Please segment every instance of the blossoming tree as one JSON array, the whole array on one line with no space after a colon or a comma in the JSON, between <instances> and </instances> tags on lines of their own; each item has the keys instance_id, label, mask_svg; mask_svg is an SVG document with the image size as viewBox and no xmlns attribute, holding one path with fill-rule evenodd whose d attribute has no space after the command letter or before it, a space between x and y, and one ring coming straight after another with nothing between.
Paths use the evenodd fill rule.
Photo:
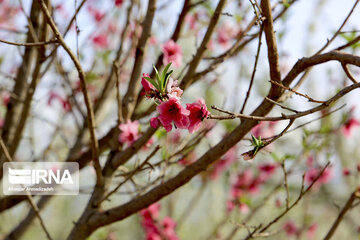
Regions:
<instances>
[{"instance_id":1,"label":"blossoming tree","mask_svg":"<svg viewBox=\"0 0 360 240\"><path fill-rule=\"evenodd\" d=\"M360 189L360 154L357 142L359 138L358 95L360 66L358 24L351 21L352 15L359 14L357 0L347 9L336 9L344 15L342 22L333 22L327 39L319 39L312 24L319 24L315 16L333 5L322 6L322 1L310 1L315 13L311 20L307 39L316 38L316 46L305 45L308 50L300 56L284 46L290 31L305 31L304 27L287 19L294 13L304 11L298 6L303 0L269 1L204 0L162 1L158 0L96 1L54 1L47 0L19 1L1 0L0 5L0 88L2 101L0 110L1 180L3 163L20 161L78 162L80 169L80 195L71 197L18 195L0 195L0 237L6 239L98 239L248 239L267 237L273 239L357 239L360 233L359 217Z\"/></svg>"}]
</instances>

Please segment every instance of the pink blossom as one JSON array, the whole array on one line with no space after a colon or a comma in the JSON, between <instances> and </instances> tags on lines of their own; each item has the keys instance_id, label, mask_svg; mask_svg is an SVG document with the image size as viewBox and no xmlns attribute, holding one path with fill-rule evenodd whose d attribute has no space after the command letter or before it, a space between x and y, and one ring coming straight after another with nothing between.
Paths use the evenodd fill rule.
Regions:
<instances>
[{"instance_id":1,"label":"pink blossom","mask_svg":"<svg viewBox=\"0 0 360 240\"><path fill-rule=\"evenodd\" d=\"M298 229L293 221L289 220L284 223L283 228L287 236L296 236L298 233Z\"/></svg>"},{"instance_id":2,"label":"pink blossom","mask_svg":"<svg viewBox=\"0 0 360 240\"><path fill-rule=\"evenodd\" d=\"M176 223L175 222L173 219L167 216L163 219L162 223L164 235L169 239L174 240L178 239L175 232Z\"/></svg>"},{"instance_id":3,"label":"pink blossom","mask_svg":"<svg viewBox=\"0 0 360 240\"><path fill-rule=\"evenodd\" d=\"M157 117L153 117L155 118L151 118L150 121L150 126L154 128L157 128L160 124L160 122Z\"/></svg>"},{"instance_id":4,"label":"pink blossom","mask_svg":"<svg viewBox=\"0 0 360 240\"><path fill-rule=\"evenodd\" d=\"M68 100L62 97L57 93L53 91L50 91L50 93L47 104L49 105L47 106L52 106L52 104L53 100L57 99L61 104L64 110L64 111L69 112L71 110L71 106Z\"/></svg>"},{"instance_id":5,"label":"pink blossom","mask_svg":"<svg viewBox=\"0 0 360 240\"><path fill-rule=\"evenodd\" d=\"M232 26L230 24L227 20L226 22L222 24L217 33L218 34L217 37L218 42L223 48L227 48L229 46L229 42L237 35L237 30Z\"/></svg>"},{"instance_id":6,"label":"pink blossom","mask_svg":"<svg viewBox=\"0 0 360 240\"><path fill-rule=\"evenodd\" d=\"M318 187L329 182L332 179L333 175L331 168L326 168L318 179L314 186ZM308 170L305 175L305 181L309 184L311 184L319 175L321 171L321 169L317 168L312 168Z\"/></svg>"},{"instance_id":7,"label":"pink blossom","mask_svg":"<svg viewBox=\"0 0 360 240\"><path fill-rule=\"evenodd\" d=\"M306 161L306 166L310 168L311 167L312 167L314 162L314 158L311 154L310 157L309 155Z\"/></svg>"},{"instance_id":8,"label":"pink blossom","mask_svg":"<svg viewBox=\"0 0 360 240\"><path fill-rule=\"evenodd\" d=\"M188 22L190 30L194 30L196 27L196 23L198 23L199 18L199 14L200 13L196 12L192 15L188 15L185 17L185 21Z\"/></svg>"},{"instance_id":9,"label":"pink blossom","mask_svg":"<svg viewBox=\"0 0 360 240\"><path fill-rule=\"evenodd\" d=\"M190 123L189 128L188 127L190 133L192 133L196 131L200 128L201 124L202 121L209 116L210 112L208 111L204 100L202 99L198 99L195 103L189 104L185 104L187 105L186 109L190 111L189 119Z\"/></svg>"},{"instance_id":10,"label":"pink blossom","mask_svg":"<svg viewBox=\"0 0 360 240\"><path fill-rule=\"evenodd\" d=\"M266 163L268 164L262 164L259 166L260 174L259 178L261 182L264 182L268 180L275 172L278 165L276 164Z\"/></svg>"},{"instance_id":11,"label":"pink blossom","mask_svg":"<svg viewBox=\"0 0 360 240\"><path fill-rule=\"evenodd\" d=\"M160 115L158 118L163 127L169 132L172 128L172 122L174 122L175 126L179 128L184 129L188 128L189 125L189 121L188 117L190 113L190 111L186 110L181 104L179 100L175 98L169 98L169 100L165 102L163 102L158 106L157 107L157 111L158 111Z\"/></svg>"},{"instance_id":12,"label":"pink blossom","mask_svg":"<svg viewBox=\"0 0 360 240\"><path fill-rule=\"evenodd\" d=\"M182 63L182 51L180 45L179 45L172 40L170 40L164 44L162 50L164 55L163 60L163 64L166 65L172 62L174 67L180 67Z\"/></svg>"},{"instance_id":13,"label":"pink blossom","mask_svg":"<svg viewBox=\"0 0 360 240\"><path fill-rule=\"evenodd\" d=\"M234 207L235 209L235 205L234 201L228 201L227 200L226 205L227 212L229 212L233 211Z\"/></svg>"},{"instance_id":14,"label":"pink blossom","mask_svg":"<svg viewBox=\"0 0 360 240\"><path fill-rule=\"evenodd\" d=\"M178 86L178 80L175 80L171 78L168 80L167 87L167 96L170 98L175 98L180 100L180 98L183 92Z\"/></svg>"},{"instance_id":15,"label":"pink blossom","mask_svg":"<svg viewBox=\"0 0 360 240\"><path fill-rule=\"evenodd\" d=\"M155 36L151 36L149 39L149 44L152 45L156 45L158 42L156 37Z\"/></svg>"},{"instance_id":16,"label":"pink blossom","mask_svg":"<svg viewBox=\"0 0 360 240\"><path fill-rule=\"evenodd\" d=\"M158 218L159 210L160 212L160 207L161 207L159 203L155 203L151 205L145 209L141 210L140 213L141 215L147 219L151 218L155 219Z\"/></svg>"},{"instance_id":17,"label":"pink blossom","mask_svg":"<svg viewBox=\"0 0 360 240\"><path fill-rule=\"evenodd\" d=\"M319 226L315 223L311 224L307 230L307 239L313 239L315 237L316 231L318 227Z\"/></svg>"},{"instance_id":18,"label":"pink blossom","mask_svg":"<svg viewBox=\"0 0 360 240\"><path fill-rule=\"evenodd\" d=\"M99 34L95 36L94 36L92 40L94 44L95 45L99 47L104 48L108 46L108 39L106 34Z\"/></svg>"},{"instance_id":19,"label":"pink blossom","mask_svg":"<svg viewBox=\"0 0 360 240\"><path fill-rule=\"evenodd\" d=\"M211 178L214 179L215 179L224 171L228 169L230 165L236 161L236 148L234 147L228 150L221 159L218 160L214 165L213 170L211 174Z\"/></svg>"},{"instance_id":20,"label":"pink blossom","mask_svg":"<svg viewBox=\"0 0 360 240\"><path fill-rule=\"evenodd\" d=\"M259 191L260 182L258 178L255 178L252 171L248 169L247 169L238 175L236 180L231 189L231 194L232 198L237 198L242 197L245 193L249 193L254 195L258 193Z\"/></svg>"},{"instance_id":21,"label":"pink blossom","mask_svg":"<svg viewBox=\"0 0 360 240\"><path fill-rule=\"evenodd\" d=\"M274 128L277 123L278 122L265 122L263 121L258 124L251 130L251 134L257 138L262 137L270 137L274 135Z\"/></svg>"},{"instance_id":22,"label":"pink blossom","mask_svg":"<svg viewBox=\"0 0 360 240\"><path fill-rule=\"evenodd\" d=\"M343 176L349 176L351 173L350 169L346 167L343 169Z\"/></svg>"},{"instance_id":23,"label":"pink blossom","mask_svg":"<svg viewBox=\"0 0 360 240\"><path fill-rule=\"evenodd\" d=\"M4 93L3 91L1 98L2 96L2 100L5 107L6 106L9 104L11 97L9 92L5 91Z\"/></svg>"},{"instance_id":24,"label":"pink blossom","mask_svg":"<svg viewBox=\"0 0 360 240\"><path fill-rule=\"evenodd\" d=\"M88 8L89 13L93 16L96 22L99 22L104 18L105 14L106 13L102 13L97 9L90 6Z\"/></svg>"},{"instance_id":25,"label":"pink blossom","mask_svg":"<svg viewBox=\"0 0 360 240\"><path fill-rule=\"evenodd\" d=\"M279 198L276 198L275 203L276 207L280 208L281 207L283 203L282 202Z\"/></svg>"},{"instance_id":26,"label":"pink blossom","mask_svg":"<svg viewBox=\"0 0 360 240\"><path fill-rule=\"evenodd\" d=\"M128 119L127 123L121 124L120 123L119 128L121 131L120 135L119 133L118 141L123 144L127 143L128 144L130 145L139 138L139 122L137 121L132 122L129 120Z\"/></svg>"},{"instance_id":27,"label":"pink blossom","mask_svg":"<svg viewBox=\"0 0 360 240\"><path fill-rule=\"evenodd\" d=\"M249 213L250 210L247 204L243 203L240 203L239 206L239 210L242 214L246 214Z\"/></svg>"},{"instance_id":28,"label":"pink blossom","mask_svg":"<svg viewBox=\"0 0 360 240\"><path fill-rule=\"evenodd\" d=\"M125 0L115 0L115 6L117 7L121 7L124 1Z\"/></svg>"},{"instance_id":29,"label":"pink blossom","mask_svg":"<svg viewBox=\"0 0 360 240\"><path fill-rule=\"evenodd\" d=\"M350 118L344 125L342 128L342 131L346 138L347 136L347 138L351 137L352 131L355 127L360 126L360 122L357 120L353 118Z\"/></svg>"},{"instance_id":30,"label":"pink blossom","mask_svg":"<svg viewBox=\"0 0 360 240\"><path fill-rule=\"evenodd\" d=\"M221 173L229 168L231 164L233 164L236 160L236 148L234 147L232 147L225 153L223 157L218 160L214 165L213 172L212 170L211 177L212 179L216 179L220 174Z\"/></svg>"}]
</instances>

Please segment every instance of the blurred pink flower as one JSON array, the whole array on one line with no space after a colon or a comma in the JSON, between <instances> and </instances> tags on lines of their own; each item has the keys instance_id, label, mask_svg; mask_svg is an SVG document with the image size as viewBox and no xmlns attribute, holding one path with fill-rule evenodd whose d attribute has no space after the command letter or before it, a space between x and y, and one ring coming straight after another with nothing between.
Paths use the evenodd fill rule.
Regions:
<instances>
[{"instance_id":1,"label":"blurred pink flower","mask_svg":"<svg viewBox=\"0 0 360 240\"><path fill-rule=\"evenodd\" d=\"M249 213L250 210L247 204L243 203L240 203L239 206L239 210L242 214L246 214Z\"/></svg>"},{"instance_id":2,"label":"blurred pink flower","mask_svg":"<svg viewBox=\"0 0 360 240\"><path fill-rule=\"evenodd\" d=\"M258 178L255 177L250 169L247 169L238 175L234 184L232 185L230 193L231 197L235 199L243 196L244 194L249 193L253 195L257 194L259 192L259 188L261 183Z\"/></svg>"},{"instance_id":3,"label":"blurred pink flower","mask_svg":"<svg viewBox=\"0 0 360 240\"><path fill-rule=\"evenodd\" d=\"M149 44L152 45L156 45L158 42L156 37L155 36L151 36L149 39Z\"/></svg>"},{"instance_id":4,"label":"blurred pink flower","mask_svg":"<svg viewBox=\"0 0 360 240\"><path fill-rule=\"evenodd\" d=\"M360 122L357 120L353 118L350 118L344 125L342 128L342 131L346 138L347 136L347 138L351 137L352 131L355 127L360 126Z\"/></svg>"},{"instance_id":5,"label":"blurred pink flower","mask_svg":"<svg viewBox=\"0 0 360 240\"><path fill-rule=\"evenodd\" d=\"M204 100L202 99L198 99L197 101L191 104L186 104L186 109L190 111L189 118L190 123L189 128L188 127L190 133L192 133L196 131L200 128L202 121L209 116L210 112L208 111Z\"/></svg>"},{"instance_id":6,"label":"blurred pink flower","mask_svg":"<svg viewBox=\"0 0 360 240\"><path fill-rule=\"evenodd\" d=\"M94 36L92 40L94 45L99 47L104 48L108 46L108 39L106 34L99 34L95 36Z\"/></svg>"},{"instance_id":7,"label":"blurred pink flower","mask_svg":"<svg viewBox=\"0 0 360 240\"><path fill-rule=\"evenodd\" d=\"M98 9L91 6L89 6L88 9L89 12L93 17L96 22L99 22L104 18L105 14L105 13L100 12Z\"/></svg>"},{"instance_id":8,"label":"blurred pink flower","mask_svg":"<svg viewBox=\"0 0 360 240\"><path fill-rule=\"evenodd\" d=\"M71 106L68 100L64 98L54 91L51 90L49 95L48 102L47 101L48 106L52 106L52 103L54 99L58 100L61 104L65 112L69 112L71 110Z\"/></svg>"},{"instance_id":9,"label":"blurred pink flower","mask_svg":"<svg viewBox=\"0 0 360 240\"><path fill-rule=\"evenodd\" d=\"M228 47L231 40L237 35L237 31L235 27L231 25L230 24L228 21L226 21L218 28L217 35L217 40L220 45L224 48L226 48Z\"/></svg>"},{"instance_id":10,"label":"blurred pink flower","mask_svg":"<svg viewBox=\"0 0 360 240\"><path fill-rule=\"evenodd\" d=\"M227 212L229 212L233 211L235 207L235 203L234 202L229 200L229 201L226 202L226 206Z\"/></svg>"},{"instance_id":11,"label":"blurred pink flower","mask_svg":"<svg viewBox=\"0 0 360 240\"><path fill-rule=\"evenodd\" d=\"M344 168L343 169L343 176L349 176L351 173L350 169L346 167Z\"/></svg>"},{"instance_id":12,"label":"blurred pink flower","mask_svg":"<svg viewBox=\"0 0 360 240\"><path fill-rule=\"evenodd\" d=\"M284 223L283 228L287 236L296 236L298 233L298 229L295 224L292 220L289 220Z\"/></svg>"},{"instance_id":13,"label":"blurred pink flower","mask_svg":"<svg viewBox=\"0 0 360 240\"><path fill-rule=\"evenodd\" d=\"M121 7L124 1L125 0L115 0L115 6L117 7Z\"/></svg>"},{"instance_id":14,"label":"blurred pink flower","mask_svg":"<svg viewBox=\"0 0 360 240\"><path fill-rule=\"evenodd\" d=\"M232 147L217 161L215 162L212 173L211 172L211 177L213 180L217 178L221 173L229 168L231 164L235 162L236 160L236 147Z\"/></svg>"},{"instance_id":15,"label":"blurred pink flower","mask_svg":"<svg viewBox=\"0 0 360 240\"><path fill-rule=\"evenodd\" d=\"M275 206L279 208L282 207L282 203L283 204L281 200L278 198L276 198L275 202Z\"/></svg>"},{"instance_id":16,"label":"blurred pink flower","mask_svg":"<svg viewBox=\"0 0 360 240\"><path fill-rule=\"evenodd\" d=\"M158 119L162 125L167 130L165 131L170 131L172 128L172 122L174 122L175 126L178 128L184 129L188 128L189 124L189 120L188 117L190 113L190 111L186 110L181 104L179 100L175 98L170 98L167 102L163 102L158 106L157 107L157 111L158 111L160 115Z\"/></svg>"},{"instance_id":17,"label":"blurred pink flower","mask_svg":"<svg viewBox=\"0 0 360 240\"><path fill-rule=\"evenodd\" d=\"M125 123L119 125L119 128L121 131L120 135L119 133L118 141L123 144L127 143L128 144L130 145L139 138L139 122L137 121L132 122L129 120Z\"/></svg>"},{"instance_id":18,"label":"blurred pink flower","mask_svg":"<svg viewBox=\"0 0 360 240\"><path fill-rule=\"evenodd\" d=\"M278 166L277 164L267 163L259 165L260 174L259 178L261 182L265 182L266 181L275 173L276 169Z\"/></svg>"},{"instance_id":19,"label":"blurred pink flower","mask_svg":"<svg viewBox=\"0 0 360 240\"><path fill-rule=\"evenodd\" d=\"M175 230L176 224L174 220L168 216L167 216L163 219L162 223L164 235L170 240L176 240L179 238L176 235Z\"/></svg>"},{"instance_id":20,"label":"blurred pink flower","mask_svg":"<svg viewBox=\"0 0 360 240\"><path fill-rule=\"evenodd\" d=\"M180 45L179 45L172 40L170 40L164 44L162 50L164 55L163 60L163 64L166 65L172 62L174 67L180 67L182 63L182 51Z\"/></svg>"},{"instance_id":21,"label":"blurred pink flower","mask_svg":"<svg viewBox=\"0 0 360 240\"><path fill-rule=\"evenodd\" d=\"M7 106L9 104L11 97L9 92L5 91L3 91L1 96L4 106Z\"/></svg>"},{"instance_id":22,"label":"blurred pink flower","mask_svg":"<svg viewBox=\"0 0 360 240\"><path fill-rule=\"evenodd\" d=\"M313 239L315 237L316 231L318 227L317 223L312 223L314 224L311 224L307 230L307 239Z\"/></svg>"},{"instance_id":23,"label":"blurred pink flower","mask_svg":"<svg viewBox=\"0 0 360 240\"><path fill-rule=\"evenodd\" d=\"M314 187L319 187L324 184L328 183L332 178L333 176L332 169L328 167L328 168L325 169L314 185ZM305 181L309 184L311 184L319 175L321 171L321 169L319 168L312 168L308 170L305 175Z\"/></svg>"}]
</instances>

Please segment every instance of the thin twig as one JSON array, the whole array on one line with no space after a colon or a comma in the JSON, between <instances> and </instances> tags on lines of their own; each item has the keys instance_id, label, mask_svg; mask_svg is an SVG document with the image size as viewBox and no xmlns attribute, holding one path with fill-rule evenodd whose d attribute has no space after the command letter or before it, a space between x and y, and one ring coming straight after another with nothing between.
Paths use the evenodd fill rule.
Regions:
<instances>
[{"instance_id":1,"label":"thin twig","mask_svg":"<svg viewBox=\"0 0 360 240\"><path fill-rule=\"evenodd\" d=\"M79 74L79 77L87 111L89 127L93 157L94 167L96 172L97 180L96 184L98 186L102 185L102 178L101 167L99 161L99 148L98 143L95 132L95 123L94 114L90 97L88 93L86 85L85 74L78 59L66 43L53 20L48 10L48 9L43 0L38 0L40 4L42 11L43 11L48 23L52 29L57 38L59 42L70 57L74 64Z\"/></svg>"},{"instance_id":2,"label":"thin twig","mask_svg":"<svg viewBox=\"0 0 360 240\"><path fill-rule=\"evenodd\" d=\"M287 87L280 83L276 82L272 80L268 80L272 83L282 88L292 92L296 94L297 95L307 98L309 102L322 103L324 103L324 101L322 101L316 100L310 97L306 94L303 94L298 92L294 90L289 87Z\"/></svg>"},{"instance_id":3,"label":"thin twig","mask_svg":"<svg viewBox=\"0 0 360 240\"><path fill-rule=\"evenodd\" d=\"M39 220L41 226L46 235L49 240L52 240L52 238L48 231L42 218L39 212L39 210L31 195L28 191L26 191L26 195L28 200L36 215ZM9 162L13 162L13 161L9 153L1 136L0 137L0 143L1 149L6 158L7 161Z\"/></svg>"},{"instance_id":4,"label":"thin twig","mask_svg":"<svg viewBox=\"0 0 360 240\"><path fill-rule=\"evenodd\" d=\"M51 44L59 42L55 39L54 39L47 41L42 42L26 43L20 43L12 42L4 40L1 40L0 38L0 42L5 43L10 45L19 46L31 47L35 47Z\"/></svg>"},{"instance_id":5,"label":"thin twig","mask_svg":"<svg viewBox=\"0 0 360 240\"><path fill-rule=\"evenodd\" d=\"M353 202L358 198L360 198L360 188L357 189L357 190L352 193L344 206L340 212L338 216L328 232L324 238L324 240L328 240L332 237L336 230L339 225L347 212L351 209Z\"/></svg>"},{"instance_id":6,"label":"thin twig","mask_svg":"<svg viewBox=\"0 0 360 240\"><path fill-rule=\"evenodd\" d=\"M262 43L261 42L263 30L263 26L261 23L260 29L257 51L255 59L255 61L251 78L247 93L242 107L240 113L243 113L247 102L249 98L250 94L253 84L255 75L257 68L258 61L260 53Z\"/></svg>"},{"instance_id":7,"label":"thin twig","mask_svg":"<svg viewBox=\"0 0 360 240\"><path fill-rule=\"evenodd\" d=\"M358 83L354 77L351 73L347 65L343 63L341 64L344 71L347 76L354 84L357 83Z\"/></svg>"},{"instance_id":8,"label":"thin twig","mask_svg":"<svg viewBox=\"0 0 360 240\"><path fill-rule=\"evenodd\" d=\"M156 153L160 148L160 146L156 146L154 149L147 157L144 161L143 163L142 163L129 174L125 179L125 180L118 184L117 186L98 202L95 204L96 206L100 205L103 201L107 200L113 194L125 183L135 175L138 171L139 170L143 168L148 162Z\"/></svg>"}]
</instances>

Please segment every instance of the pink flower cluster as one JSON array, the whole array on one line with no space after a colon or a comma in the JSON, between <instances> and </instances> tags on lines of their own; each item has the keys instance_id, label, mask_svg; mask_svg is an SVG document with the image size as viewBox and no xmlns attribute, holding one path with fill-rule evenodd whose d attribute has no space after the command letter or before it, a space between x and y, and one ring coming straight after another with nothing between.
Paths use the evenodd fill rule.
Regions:
<instances>
[{"instance_id":1,"label":"pink flower cluster","mask_svg":"<svg viewBox=\"0 0 360 240\"><path fill-rule=\"evenodd\" d=\"M318 188L322 185L328 183L333 178L333 174L332 169L328 167L322 173L314 185L315 190L317 188ZM305 174L305 181L309 184L310 184L318 177L322 170L321 168L317 167L311 167Z\"/></svg>"},{"instance_id":2,"label":"pink flower cluster","mask_svg":"<svg viewBox=\"0 0 360 240\"><path fill-rule=\"evenodd\" d=\"M283 225L283 229L288 237L293 237L291 236L298 237L299 237L301 233L302 228L301 230L298 226L297 228L296 224L291 220L287 220ZM307 238L305 239L314 239L316 233L317 227L318 227L316 223L312 223L309 227L307 227L306 232Z\"/></svg>"},{"instance_id":3,"label":"pink flower cluster","mask_svg":"<svg viewBox=\"0 0 360 240\"><path fill-rule=\"evenodd\" d=\"M245 207L239 202L239 198L243 197L246 194L250 194L254 195L258 193L261 185L268 181L272 176L275 172L278 166L278 164L266 163L258 166L259 173L255 175L251 169L247 169L236 176L235 180L232 185L230 192L230 201L228 201L227 206L228 211L231 211L234 207L236 203L239 206L240 210L244 212Z\"/></svg>"},{"instance_id":4,"label":"pink flower cluster","mask_svg":"<svg viewBox=\"0 0 360 240\"><path fill-rule=\"evenodd\" d=\"M151 119L150 124L153 128L157 128L161 125L165 128L167 132L171 131L174 123L175 128L186 129L191 133L193 133L199 129L203 120L208 117L210 113L207 109L206 105L203 99L199 99L195 102L190 104L186 104L186 108L183 107L181 103L181 97L183 92L178 86L178 81L170 78L166 86L165 93L162 93L152 84L147 80L143 77L149 77L149 74L144 74L141 82L145 92L146 97L155 99L158 104L157 109L159 116Z\"/></svg>"},{"instance_id":5,"label":"pink flower cluster","mask_svg":"<svg viewBox=\"0 0 360 240\"><path fill-rule=\"evenodd\" d=\"M177 240L179 239L176 234L175 230L176 224L174 220L168 216L164 217L161 222L159 218L160 203L155 203L150 206L144 210L140 211L141 219L141 224L145 232L146 236L146 240L160 240L164 239L173 240Z\"/></svg>"}]
</instances>

